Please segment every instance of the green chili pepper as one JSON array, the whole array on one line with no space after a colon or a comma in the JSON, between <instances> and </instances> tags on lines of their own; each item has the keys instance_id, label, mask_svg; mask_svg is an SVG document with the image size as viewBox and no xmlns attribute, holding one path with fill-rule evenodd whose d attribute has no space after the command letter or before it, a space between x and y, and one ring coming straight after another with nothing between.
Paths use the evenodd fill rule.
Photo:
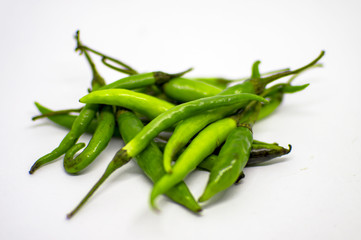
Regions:
<instances>
[{"instance_id":1,"label":"green chili pepper","mask_svg":"<svg viewBox=\"0 0 361 240\"><path fill-rule=\"evenodd\" d=\"M94 117L97 110L98 106L87 106L80 112L78 121L75 121L71 131L69 133L63 140L59 146L50 153L37 160L30 170L29 173L31 174L37 169L41 166L55 159L65 153L70 147L74 145L79 137L83 134ZM158 72L148 73L136 75L121 79L115 82L108 85L103 86L104 89L113 88L113 87L122 88L137 88L157 83L158 84L164 83L172 78L181 76L190 70L181 73L175 74L167 74L162 72ZM98 73L93 62L92 61L86 50L99 54L99 53L87 47L80 43L79 36L79 32L77 32L76 37L77 42L77 46L76 50L81 50L85 55L91 67L92 72L93 76L92 83L93 90L95 90L104 84L104 80ZM167 107L171 107L170 103ZM127 66L129 69L131 68ZM106 58L110 59L109 57Z\"/></svg>"},{"instance_id":2,"label":"green chili pepper","mask_svg":"<svg viewBox=\"0 0 361 240\"><path fill-rule=\"evenodd\" d=\"M181 122L175 127L174 131L166 145L164 151L164 156L163 167L167 173L172 173L172 162L175 158L178 153L199 131L208 125L208 124L223 118L235 112L239 108L239 104L236 107L232 106L219 109L209 110L186 119Z\"/></svg>"},{"instance_id":3,"label":"green chili pepper","mask_svg":"<svg viewBox=\"0 0 361 240\"><path fill-rule=\"evenodd\" d=\"M58 125L66 128L69 129L73 126L72 125L77 117L76 115L64 114L61 115L59 114L52 115L51 113L55 112L54 111L44 106L37 102L35 102L35 105L39 111L42 115L48 115L47 118ZM98 125L99 124L97 119L93 119L86 131L88 133L94 133ZM114 131L113 137L120 137L120 135L118 131Z\"/></svg>"},{"instance_id":4,"label":"green chili pepper","mask_svg":"<svg viewBox=\"0 0 361 240\"><path fill-rule=\"evenodd\" d=\"M227 108L218 109L196 115L184 121L177 125L173 135L170 138L164 151L164 167L167 172L171 172L171 163L177 152L185 146L193 136L210 123L211 123L228 115L246 105L237 105L236 106ZM275 74L261 78L258 68L260 61L255 62L252 67L252 77L240 84L227 88L217 95L243 93L254 93L259 94L263 92L266 85L278 79L292 74L296 75L307 69L317 65L316 63L321 59L324 54L323 50L318 57L310 63L298 69L292 71L288 70L281 72L276 72ZM268 104L265 104L266 107L261 114L262 118L274 111L276 107L281 103L274 95L272 104L267 107Z\"/></svg>"},{"instance_id":5,"label":"green chili pepper","mask_svg":"<svg viewBox=\"0 0 361 240\"><path fill-rule=\"evenodd\" d=\"M199 199L200 203L207 200L217 193L226 189L231 185L235 183L240 174L247 163L251 150L251 146L253 138L253 135L250 129L242 126L235 129L230 133L218 156L218 160L211 170L208 182L206 188L203 193Z\"/></svg>"},{"instance_id":6,"label":"green chili pepper","mask_svg":"<svg viewBox=\"0 0 361 240\"><path fill-rule=\"evenodd\" d=\"M202 160L213 152L216 147L214 140L219 146L224 141L232 130L236 128L240 117L244 114L223 119L211 124L201 131L194 139L187 148L180 156L174 165L172 173L166 175L155 184L150 197L150 203L155 209L155 201L156 197L162 194L175 184L184 179ZM254 65L252 72L252 78L259 78L258 64L257 61ZM255 120L254 114L248 118ZM259 102L255 105L261 107ZM222 128L217 126L222 123ZM249 145L251 146L252 140L251 140ZM195 149L198 148L198 153ZM208 137L202 137L208 135ZM252 107L254 102L252 102Z\"/></svg>"},{"instance_id":7,"label":"green chili pepper","mask_svg":"<svg viewBox=\"0 0 361 240\"><path fill-rule=\"evenodd\" d=\"M161 114L147 125L124 147L116 153L114 157L108 166L103 176L96 185L89 193L90 196L105 180L111 173L128 162L130 158L136 156L143 151L156 136L162 131L170 127L179 121L193 114L198 111L204 111L208 109L224 106L235 104L236 102L252 100L261 101L265 101L264 99L258 96L250 94L239 94L235 95L217 96L186 103L176 106ZM116 105L116 103L112 101L111 105Z\"/></svg>"},{"instance_id":8,"label":"green chili pepper","mask_svg":"<svg viewBox=\"0 0 361 240\"><path fill-rule=\"evenodd\" d=\"M189 142L191 138L195 135L202 129L209 124L213 122L223 118L233 113L239 109L247 105L249 102L243 102L233 106L225 107L221 109L217 109L198 114L187 119L182 122L176 126L175 130L168 142L164 151L164 167L167 173L172 173L172 168L171 164L175 155L181 149ZM248 80L241 84L230 87L224 90L218 94L219 96L223 95L243 93L255 93L259 92L262 87L260 87L261 84L259 71L258 69L259 61L257 61L253 64L252 71L252 77Z\"/></svg>"},{"instance_id":9,"label":"green chili pepper","mask_svg":"<svg viewBox=\"0 0 361 240\"><path fill-rule=\"evenodd\" d=\"M259 164L287 154L291 151L291 145L289 145L289 149L288 149L278 146L278 144L263 144L261 145L255 144L255 139L252 144L252 148L249 159L248 160L246 166L251 166ZM197 168L202 170L211 171L214 166L218 161L218 155L213 154L209 156L198 165ZM241 179L245 177L243 170L239 175L234 184L237 184Z\"/></svg>"},{"instance_id":10,"label":"green chili pepper","mask_svg":"<svg viewBox=\"0 0 361 240\"><path fill-rule=\"evenodd\" d=\"M66 128L70 129L73 123L77 116L73 115L65 114L59 114L51 115L50 113L54 112L54 111L44 106L37 102L34 103L34 104L41 114L42 115L46 116L48 119L57 124ZM94 127L95 130L95 125L93 125Z\"/></svg>"},{"instance_id":11,"label":"green chili pepper","mask_svg":"<svg viewBox=\"0 0 361 240\"><path fill-rule=\"evenodd\" d=\"M232 118L224 118L226 119L219 120L211 124L204 129L197 135L180 156L175 163L172 170L171 174L167 174L157 181L154 186L151 193L150 200L151 206L156 209L155 199L160 195L164 193L184 179L188 174L196 168L199 163L212 153L219 145L223 143L231 131L237 126L237 122Z\"/></svg>"},{"instance_id":12,"label":"green chili pepper","mask_svg":"<svg viewBox=\"0 0 361 240\"><path fill-rule=\"evenodd\" d=\"M250 94L237 94L233 95L217 96L197 100L181 104L176 106L161 114L145 126L140 133L118 152L113 159L114 162L118 158L128 158L135 156L141 152L149 143L153 139L161 132L171 127L176 123L198 112L216 108L219 107L227 106L242 102L251 100L260 101L267 101L264 99L256 95ZM111 104L117 105L112 102Z\"/></svg>"},{"instance_id":13,"label":"green chili pepper","mask_svg":"<svg viewBox=\"0 0 361 240\"><path fill-rule=\"evenodd\" d=\"M147 148L141 153L134 157L138 164L148 177L154 182L158 180L165 173L162 168L162 153L154 142L151 142ZM129 142L143 128L142 122L132 113L121 109L117 114L117 121L121 135L125 143ZM186 207L192 211L197 212L201 211L201 208L195 200L184 182L183 181L167 192L167 196L176 202ZM115 164L110 164L106 171L100 179L72 212L67 215L68 218L71 218L86 202L99 187L118 167L114 168Z\"/></svg>"},{"instance_id":14,"label":"green chili pepper","mask_svg":"<svg viewBox=\"0 0 361 240\"><path fill-rule=\"evenodd\" d=\"M162 167L162 161L163 157L162 153L154 142L151 142L147 148L142 152L135 157L135 159L140 167L151 180L155 182L162 177L165 173ZM142 123L133 113L126 111L121 111L118 115L118 122L119 130L123 139L126 144L138 134L141 130L144 127ZM185 183L180 183L171 189L167 192L167 196L171 198L173 201L177 202L182 205L195 212L199 212L201 209L200 207L191 194Z\"/></svg>"},{"instance_id":15,"label":"green chili pepper","mask_svg":"<svg viewBox=\"0 0 361 240\"><path fill-rule=\"evenodd\" d=\"M236 82L238 82L238 80L232 80L223 78L213 77L208 77L210 78L204 77L199 77L197 78L188 78L191 80L202 82L213 86L221 89L225 89L229 84ZM204 97L208 97L206 96L201 96Z\"/></svg>"},{"instance_id":16,"label":"green chili pepper","mask_svg":"<svg viewBox=\"0 0 361 240\"><path fill-rule=\"evenodd\" d=\"M180 77L186 73L192 70L193 69L189 69L183 72L174 74L170 74L158 71L156 72L144 73L138 74L123 78L107 85L106 85L99 89L101 90L117 88L134 89L143 87L155 84L160 85L174 78Z\"/></svg>"},{"instance_id":17,"label":"green chili pepper","mask_svg":"<svg viewBox=\"0 0 361 240\"><path fill-rule=\"evenodd\" d=\"M80 146L84 147L84 145L77 144L70 148L65 155L63 164L66 172L73 174L77 173L84 169L95 160L96 157L105 149L113 135L114 130L115 126L115 121L113 111L111 106L104 106L100 113L99 119L99 123L95 131L93 136L88 145L83 152L73 159L74 154L80 149Z\"/></svg>"},{"instance_id":18,"label":"green chili pepper","mask_svg":"<svg viewBox=\"0 0 361 240\"><path fill-rule=\"evenodd\" d=\"M31 174L40 167L47 163L51 162L62 155L74 145L78 139L87 129L96 114L99 105L87 104L80 113L74 122L70 131L61 142L58 147L51 152L47 154L40 158L34 163L29 172Z\"/></svg>"},{"instance_id":19,"label":"green chili pepper","mask_svg":"<svg viewBox=\"0 0 361 240\"><path fill-rule=\"evenodd\" d=\"M186 102L194 100L205 97L212 96L216 95L222 91L223 89L203 82L197 81L192 80L184 78L174 78L168 82L163 85L164 92L170 98L180 102Z\"/></svg>"},{"instance_id":20,"label":"green chili pepper","mask_svg":"<svg viewBox=\"0 0 361 240\"><path fill-rule=\"evenodd\" d=\"M257 140L253 140L252 147L249 159L246 166L259 164L287 154L291 151L292 146L288 145L288 149L278 145L277 143L269 143L261 142ZM219 150L216 149L213 154L208 157L201 162L197 167L197 168L209 171L211 170L218 158ZM165 146L166 148L167 141L159 138L155 138L154 141L160 150L164 152ZM185 150L184 148L178 153L181 154Z\"/></svg>"},{"instance_id":21,"label":"green chili pepper","mask_svg":"<svg viewBox=\"0 0 361 240\"><path fill-rule=\"evenodd\" d=\"M146 95L148 94L138 93L130 90L122 89L108 89L106 90L100 90L92 92L80 99L80 102L89 104L91 103L113 105L123 107L134 111L142 114L151 119L155 118L155 117L173 107L175 106L170 103L152 96Z\"/></svg>"},{"instance_id":22,"label":"green chili pepper","mask_svg":"<svg viewBox=\"0 0 361 240\"><path fill-rule=\"evenodd\" d=\"M219 192L226 189L236 182L243 169L246 165L250 155L253 139L252 127L256 121L262 104L252 102L247 107L240 115L236 116L238 123L238 127L233 130L227 138L219 153L218 160L210 172L208 182L204 191L198 201L201 202L206 201Z\"/></svg>"},{"instance_id":23,"label":"green chili pepper","mask_svg":"<svg viewBox=\"0 0 361 240\"><path fill-rule=\"evenodd\" d=\"M288 145L288 149L282 147L277 144L271 144L267 143L263 144L259 144L255 143L255 139L252 144L252 147L249 158L247 162L246 166L251 166L266 162L278 157L280 157L287 154L291 151L291 145ZM214 154L212 154L202 161L197 167L198 168L203 170L210 171L218 161L218 155Z\"/></svg>"},{"instance_id":24,"label":"green chili pepper","mask_svg":"<svg viewBox=\"0 0 361 240\"><path fill-rule=\"evenodd\" d=\"M32 174L40 167L54 160L62 155L72 147L77 141L80 136L85 132L95 116L99 106L97 105L89 104L84 107L79 114L79 115L72 125L71 129L61 142L58 147L51 152L38 159L33 165L28 173ZM92 74L92 80L91 84L94 91L95 90L105 83L104 79L100 76L92 60L86 51L82 51L86 57L87 60L91 68ZM78 47L81 45L78 34L76 37Z\"/></svg>"}]
</instances>

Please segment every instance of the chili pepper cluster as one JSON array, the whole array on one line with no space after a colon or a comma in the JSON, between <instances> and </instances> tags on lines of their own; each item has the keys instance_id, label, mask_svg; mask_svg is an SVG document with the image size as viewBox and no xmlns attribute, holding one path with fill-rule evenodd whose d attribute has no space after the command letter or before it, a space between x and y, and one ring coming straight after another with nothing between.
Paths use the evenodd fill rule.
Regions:
<instances>
[{"instance_id":1,"label":"chili pepper cluster","mask_svg":"<svg viewBox=\"0 0 361 240\"><path fill-rule=\"evenodd\" d=\"M79 109L72 109L53 111L38 103L34 103L40 112L33 120L44 117L70 130L54 150L38 159L29 170L30 175L44 165L64 156L63 164L66 172L70 174L79 174L92 163L114 137L121 138L125 144L113 157L102 176L76 208L67 215L68 219L78 211L97 189L112 173L133 159L154 183L150 196L150 204L155 210L157 197L164 194L177 203L194 212L202 211L201 202L207 201L215 195L231 187L244 177L243 171L246 166L258 164L289 153L292 145L285 148L275 143L267 143L253 139L253 127L256 122L274 113L284 99L284 95L304 90L309 84L293 85L293 80L304 71L322 65L317 62L324 56L324 50L318 57L308 64L295 70L287 68L261 74L259 70L260 61L254 62L250 77L239 79L207 78L190 78L185 76L191 69L179 73L173 74L158 71L146 73L140 73L125 63L97 51L83 44L80 40L78 31L75 37L77 45L76 50L83 54L90 66L93 76L88 94L79 100L85 105ZM198 170L209 171L209 179L201 196L196 200L183 180L190 174ZM127 76L109 84L101 77L90 55L100 56L102 64ZM91 133L92 137L88 144L78 142L79 137L85 133ZM276 81L287 77L287 81L271 84ZM76 153L84 148L80 154Z\"/></svg>"}]
</instances>

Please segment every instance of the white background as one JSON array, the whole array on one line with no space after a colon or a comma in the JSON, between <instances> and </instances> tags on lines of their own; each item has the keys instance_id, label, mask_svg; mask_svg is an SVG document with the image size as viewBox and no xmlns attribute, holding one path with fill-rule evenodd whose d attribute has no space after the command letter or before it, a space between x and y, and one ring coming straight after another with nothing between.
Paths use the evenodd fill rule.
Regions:
<instances>
[{"instance_id":1,"label":"white background","mask_svg":"<svg viewBox=\"0 0 361 240\"><path fill-rule=\"evenodd\" d=\"M227 236L234 239L361 239L361 127L360 95L361 79L361 1L328 1L307 0L299 1L129 1L4 1L0 2L0 45L1 113L0 222L0 239L219 239ZM27 172L35 160L56 147L67 131L46 120L31 122L31 117L38 113L32 102L37 101L53 109L80 107L79 98L86 94L91 78L89 68L83 57L74 52L75 43L73 36L77 29L81 29L81 39L88 45L123 60L142 72L159 70L175 72L194 67L190 76L220 76L233 78L247 76L254 60L262 60L261 70L265 71L285 67L297 68L315 58L321 50L327 50L323 60L324 68L313 70L302 75L295 83L312 83L304 92L287 96L284 103L272 117L258 123L254 130L256 139L293 145L293 151L287 156L266 165L245 169L246 178L238 185L206 204L200 217L161 197L158 201L161 211L158 215L149 208L148 201L151 185L133 162L116 172L70 222L65 219L65 214L73 208L103 172L108 162L122 144L120 140L114 140L93 165L80 176L68 176L63 169L61 159L41 169L31 176ZM186 179L196 198L201 194L208 174L199 172ZM109 83L123 76L98 64L101 73ZM87 141L88 135L80 139Z\"/></svg>"}]
</instances>

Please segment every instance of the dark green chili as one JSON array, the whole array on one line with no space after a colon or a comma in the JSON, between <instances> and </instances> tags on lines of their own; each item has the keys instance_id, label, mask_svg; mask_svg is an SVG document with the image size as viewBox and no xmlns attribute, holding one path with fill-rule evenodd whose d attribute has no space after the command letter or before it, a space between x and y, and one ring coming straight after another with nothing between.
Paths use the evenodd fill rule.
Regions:
<instances>
[{"instance_id":1,"label":"dark green chili","mask_svg":"<svg viewBox=\"0 0 361 240\"><path fill-rule=\"evenodd\" d=\"M135 157L135 159L140 167L151 180L155 183L165 173L162 167L162 153L154 142L151 142L146 149ZM144 126L137 116L129 111L121 110L117 114L117 120L120 133L125 143L129 142L133 138L139 133ZM202 209L195 200L184 182L181 182L166 193L169 198L194 212L198 212ZM67 215L68 218L71 218L86 202L99 187L118 167L111 163L107 168L107 169L100 179L72 212ZM124 165L126 162L123 162Z\"/></svg>"},{"instance_id":2,"label":"dark green chili","mask_svg":"<svg viewBox=\"0 0 361 240\"><path fill-rule=\"evenodd\" d=\"M100 113L99 119L99 123L88 145L77 157L73 159L74 154L80 149L79 145L75 145L67 151L65 155L63 164L66 172L73 174L77 173L84 169L95 160L96 157L105 149L113 135L115 126L115 121L113 111L111 106L104 106Z\"/></svg>"},{"instance_id":3,"label":"dark green chili","mask_svg":"<svg viewBox=\"0 0 361 240\"><path fill-rule=\"evenodd\" d=\"M222 118L245 106L246 104L226 108L218 109L198 114L184 121L177 125L173 135L172 135L164 151L164 166L167 172L171 172L171 163L174 157L180 149L182 149L190 140L194 136L202 129L210 123ZM318 57L310 63L298 69L292 71L286 70L283 72L276 72L275 74L261 78L258 68L260 62L256 61L252 67L252 77L240 84L227 88L217 95L243 93L254 93L259 94L263 92L267 84L271 83L279 78L293 74L297 75L307 69L317 66L317 62L321 59L324 54L323 50ZM265 109L261 113L262 118L271 113L280 103L276 96L274 96L272 104L269 106L265 105Z\"/></svg>"},{"instance_id":4,"label":"dark green chili","mask_svg":"<svg viewBox=\"0 0 361 240\"><path fill-rule=\"evenodd\" d=\"M271 160L275 158L280 157L287 154L291 151L291 146L290 144L288 149L282 147L277 144L256 144L254 139L254 141L252 144L252 148L249 159L248 160L246 166L252 166L260 164ZM213 154L209 156L204 160L197 166L197 169L205 170L210 172L214 166L218 161L218 155ZM243 170L239 175L235 182L236 185L241 179L245 177Z\"/></svg>"},{"instance_id":5,"label":"dark green chili","mask_svg":"<svg viewBox=\"0 0 361 240\"><path fill-rule=\"evenodd\" d=\"M163 157L162 153L154 142L152 141L147 148L135 157L137 163L147 176L154 182L161 178L165 173L162 167L162 163ZM133 113L126 111L120 111L118 115L118 122L119 130L123 139L126 144L138 134L144 126L141 121ZM198 213L201 209L189 191L185 183L181 183L177 185L172 189L166 193L173 201L177 202L191 210Z\"/></svg>"},{"instance_id":6,"label":"dark green chili","mask_svg":"<svg viewBox=\"0 0 361 240\"><path fill-rule=\"evenodd\" d=\"M82 109L79 115L75 120L70 131L61 142L58 147L51 152L47 154L40 158L34 163L29 172L31 174L40 167L54 160L62 155L67 151L75 144L78 139L87 129L91 122L95 116L98 109L98 105L88 104Z\"/></svg>"},{"instance_id":7,"label":"dark green chili","mask_svg":"<svg viewBox=\"0 0 361 240\"><path fill-rule=\"evenodd\" d=\"M261 105L262 104L252 102L247 107L240 115L236 116L238 123L238 127L231 132L227 138L219 153L218 160L210 171L208 182L204 191L198 201L202 202L207 200L219 192L228 188L237 181L239 175L243 170L246 165L250 155L253 139L253 135L252 128L257 119Z\"/></svg>"},{"instance_id":8,"label":"dark green chili","mask_svg":"<svg viewBox=\"0 0 361 240\"><path fill-rule=\"evenodd\" d=\"M87 104L83 108L74 122L71 129L61 142L58 147L51 152L38 159L33 165L28 173L32 174L40 167L54 160L62 155L72 147L77 141L80 136L85 132L97 113L99 106L91 104ZM95 65L90 57L87 52L80 48L84 54L91 68L92 74L92 81L91 83L93 91L105 84L105 80L101 77L96 68ZM81 45L78 34L76 38L78 46Z\"/></svg>"},{"instance_id":9,"label":"dark green chili","mask_svg":"<svg viewBox=\"0 0 361 240\"><path fill-rule=\"evenodd\" d=\"M291 151L291 145L288 145L289 148L287 149L278 145L279 144L271 144L267 143L261 144L255 143L258 142L254 140L252 144L252 147L249 158L247 162L246 166L251 166L266 162L274 159L275 158L280 157L287 154ZM214 154L212 154L202 161L197 167L198 168L203 170L210 171L214 166L218 160L218 155Z\"/></svg>"},{"instance_id":10,"label":"dark green chili","mask_svg":"<svg viewBox=\"0 0 361 240\"><path fill-rule=\"evenodd\" d=\"M291 152L292 146L288 144L288 149L282 147L275 144L266 144L268 145L260 144L254 144L253 143L251 152L250 157L247 163L247 166L256 165L273 159L287 154Z\"/></svg>"},{"instance_id":11,"label":"dark green chili","mask_svg":"<svg viewBox=\"0 0 361 240\"><path fill-rule=\"evenodd\" d=\"M208 182L206 188L203 193L199 200L201 202L205 201L212 197L215 194L227 188L231 185L235 183L240 174L247 163L251 150L253 135L250 129L247 127L240 126L242 127L235 128L229 135L218 156L218 160L215 164L211 170Z\"/></svg>"}]
</instances>

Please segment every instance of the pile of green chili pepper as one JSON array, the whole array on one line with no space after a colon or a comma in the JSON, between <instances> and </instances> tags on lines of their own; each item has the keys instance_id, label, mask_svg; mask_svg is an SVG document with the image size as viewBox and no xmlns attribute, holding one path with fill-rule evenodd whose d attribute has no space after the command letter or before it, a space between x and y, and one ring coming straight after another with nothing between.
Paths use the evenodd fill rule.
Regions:
<instances>
[{"instance_id":1,"label":"pile of green chili pepper","mask_svg":"<svg viewBox=\"0 0 361 240\"><path fill-rule=\"evenodd\" d=\"M84 55L92 71L91 87L88 94L78 101L84 104L82 108L53 111L36 102L36 106L41 113L32 120L45 117L57 124L70 129L56 148L38 159L32 166L28 173L32 174L41 167L58 159L63 155L63 165L66 172L72 175L78 175L93 162L113 138L121 138L125 144L114 156L102 176L76 208L67 215L68 219L78 211L97 189L113 172L133 159L143 171L154 183L150 196L151 207L157 209L156 200L159 195L164 195L193 212L198 212L202 210L201 202L207 201L215 195L231 187L245 176L243 172L246 166L258 164L288 154L291 150L291 144L286 148L274 143L266 143L253 138L253 127L256 122L274 113L284 99L284 95L299 92L309 85L293 85L293 80L301 73L311 68L323 66L317 62L324 56L324 51L310 63L293 71L287 68L261 74L259 70L260 60L253 64L250 77L237 79L211 78L191 78L185 76L191 69L174 74L157 71L146 73L140 73L125 63L95 50L81 43L78 31L75 37L78 51ZM183 180L194 171L209 171L209 179L201 196L196 200ZM97 56L104 65L127 76L107 84L96 68L91 55ZM88 144L78 142L79 137L85 133L93 135ZM287 81L275 82L288 77ZM77 154L82 149L81 153Z\"/></svg>"}]
</instances>

